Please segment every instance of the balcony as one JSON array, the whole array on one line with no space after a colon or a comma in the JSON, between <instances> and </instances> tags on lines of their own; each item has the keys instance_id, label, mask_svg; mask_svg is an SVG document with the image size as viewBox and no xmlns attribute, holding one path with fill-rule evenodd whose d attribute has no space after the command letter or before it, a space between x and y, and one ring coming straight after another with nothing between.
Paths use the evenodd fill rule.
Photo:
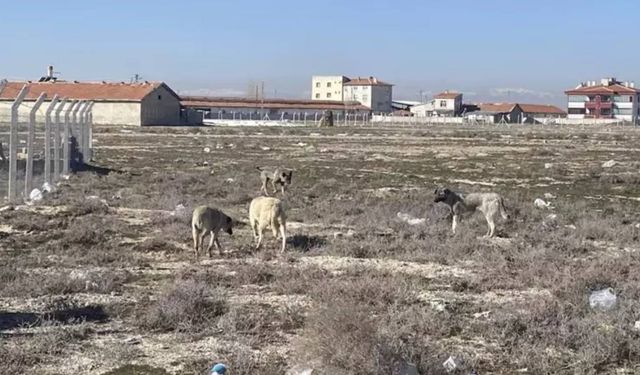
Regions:
<instances>
[{"instance_id":1,"label":"balcony","mask_svg":"<svg viewBox=\"0 0 640 375\"><path fill-rule=\"evenodd\" d=\"M598 109L596 108L605 109L612 109L613 105L613 103L609 101L587 101L589 102L585 102L585 108L590 109Z\"/></svg>"}]
</instances>

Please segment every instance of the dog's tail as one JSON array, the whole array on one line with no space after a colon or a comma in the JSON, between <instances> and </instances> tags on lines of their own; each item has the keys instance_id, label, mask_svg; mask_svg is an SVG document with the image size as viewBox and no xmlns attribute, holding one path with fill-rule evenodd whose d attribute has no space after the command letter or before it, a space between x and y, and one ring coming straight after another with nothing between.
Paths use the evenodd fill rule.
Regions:
<instances>
[{"instance_id":1,"label":"dog's tail","mask_svg":"<svg viewBox=\"0 0 640 375\"><path fill-rule=\"evenodd\" d=\"M508 213L504 203L504 199L502 197L499 199L500 207L500 212L503 219L506 220L510 219L510 215Z\"/></svg>"}]
</instances>

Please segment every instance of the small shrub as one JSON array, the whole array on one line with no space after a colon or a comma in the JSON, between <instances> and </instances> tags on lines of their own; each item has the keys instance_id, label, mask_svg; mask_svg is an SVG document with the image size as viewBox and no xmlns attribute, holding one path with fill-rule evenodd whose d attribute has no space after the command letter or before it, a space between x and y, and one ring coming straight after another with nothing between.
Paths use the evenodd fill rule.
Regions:
<instances>
[{"instance_id":1,"label":"small shrub","mask_svg":"<svg viewBox=\"0 0 640 375\"><path fill-rule=\"evenodd\" d=\"M227 304L220 290L211 290L210 285L192 280L183 280L175 283L164 290L155 301L146 303L146 307L141 309L137 322L140 327L147 329L161 331L193 332L210 327L214 319L225 313L227 309Z\"/></svg>"}]
</instances>

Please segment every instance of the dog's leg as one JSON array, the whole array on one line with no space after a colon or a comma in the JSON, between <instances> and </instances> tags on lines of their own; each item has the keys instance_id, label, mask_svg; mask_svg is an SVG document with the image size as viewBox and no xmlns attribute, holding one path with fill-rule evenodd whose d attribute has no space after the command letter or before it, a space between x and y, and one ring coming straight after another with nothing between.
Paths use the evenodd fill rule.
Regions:
<instances>
[{"instance_id":1,"label":"dog's leg","mask_svg":"<svg viewBox=\"0 0 640 375\"><path fill-rule=\"evenodd\" d=\"M273 194L277 194L277 189L275 180L273 180L271 181L273 190Z\"/></svg>"},{"instance_id":2,"label":"dog's leg","mask_svg":"<svg viewBox=\"0 0 640 375\"><path fill-rule=\"evenodd\" d=\"M281 190L283 197L285 194L285 186L283 183L281 186Z\"/></svg>"},{"instance_id":3,"label":"dog's leg","mask_svg":"<svg viewBox=\"0 0 640 375\"><path fill-rule=\"evenodd\" d=\"M200 250L203 249L204 249L204 239L206 235L207 232L204 230L199 233L199 244L198 248L196 252L196 260L198 259Z\"/></svg>"},{"instance_id":4,"label":"dog's leg","mask_svg":"<svg viewBox=\"0 0 640 375\"><path fill-rule=\"evenodd\" d=\"M262 185L261 189L267 197L268 195L269 197L269 194L267 190L267 180L265 179L262 180Z\"/></svg>"},{"instance_id":5,"label":"dog's leg","mask_svg":"<svg viewBox=\"0 0 640 375\"><path fill-rule=\"evenodd\" d=\"M192 229L193 242L194 250L194 254L196 259L198 258L199 238L199 234L198 230L194 227Z\"/></svg>"},{"instance_id":6,"label":"dog's leg","mask_svg":"<svg viewBox=\"0 0 640 375\"><path fill-rule=\"evenodd\" d=\"M488 229L487 234L484 236L490 238L494 236L495 232L495 224L494 217L495 215L488 214L485 216L487 221Z\"/></svg>"},{"instance_id":7,"label":"dog's leg","mask_svg":"<svg viewBox=\"0 0 640 375\"><path fill-rule=\"evenodd\" d=\"M459 219L459 215L458 215L454 213L452 219L452 231L455 235L456 232L456 228L458 224Z\"/></svg>"},{"instance_id":8,"label":"dog's leg","mask_svg":"<svg viewBox=\"0 0 640 375\"><path fill-rule=\"evenodd\" d=\"M215 240L215 233L212 231L210 231L210 236L209 243L207 247L207 253L208 253L210 258L212 257L211 250Z\"/></svg>"},{"instance_id":9,"label":"dog's leg","mask_svg":"<svg viewBox=\"0 0 640 375\"><path fill-rule=\"evenodd\" d=\"M260 230L258 236L258 242L257 240L256 250L260 249L262 242L263 236L263 232L264 231Z\"/></svg>"},{"instance_id":10,"label":"dog's leg","mask_svg":"<svg viewBox=\"0 0 640 375\"><path fill-rule=\"evenodd\" d=\"M217 249L218 249L219 255L222 255L223 253L223 249L221 245L220 246L219 238L216 233L214 242Z\"/></svg>"},{"instance_id":11,"label":"dog's leg","mask_svg":"<svg viewBox=\"0 0 640 375\"><path fill-rule=\"evenodd\" d=\"M254 240L257 240L259 236L258 229L258 222L255 220L251 222L251 225L254 237Z\"/></svg>"},{"instance_id":12,"label":"dog's leg","mask_svg":"<svg viewBox=\"0 0 640 375\"><path fill-rule=\"evenodd\" d=\"M286 252L285 251L286 243L286 225L285 223L281 223L280 227L280 231L282 238L282 253Z\"/></svg>"}]
</instances>

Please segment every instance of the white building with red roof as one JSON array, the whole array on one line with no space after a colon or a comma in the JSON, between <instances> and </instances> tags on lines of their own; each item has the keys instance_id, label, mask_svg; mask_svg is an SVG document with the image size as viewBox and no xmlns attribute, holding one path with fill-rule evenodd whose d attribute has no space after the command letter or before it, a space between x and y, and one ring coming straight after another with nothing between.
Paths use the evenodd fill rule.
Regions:
<instances>
[{"instance_id":1,"label":"white building with red roof","mask_svg":"<svg viewBox=\"0 0 640 375\"><path fill-rule=\"evenodd\" d=\"M640 115L640 90L636 89L634 82L623 82L619 81L614 78L604 78L600 82L592 81L582 83L574 89L564 91L568 98L568 119L617 119L637 123Z\"/></svg>"},{"instance_id":2,"label":"white building with red roof","mask_svg":"<svg viewBox=\"0 0 640 375\"><path fill-rule=\"evenodd\" d=\"M110 82L87 82L50 80L41 82L23 81L6 82L0 89L0 116L9 116L11 105L22 88L26 85L28 92L22 105L27 109L41 94L45 93L47 103L57 94L60 99L93 101L92 116L94 124L143 126L147 125L180 125L180 97L163 82L118 83ZM20 111L20 116L26 117L29 111Z\"/></svg>"},{"instance_id":3,"label":"white building with red roof","mask_svg":"<svg viewBox=\"0 0 640 375\"><path fill-rule=\"evenodd\" d=\"M434 96L429 102L411 107L411 112L418 117L430 117L434 116L443 117L456 117L460 115L462 111L462 104L463 94L461 93L449 91L445 91Z\"/></svg>"},{"instance_id":4,"label":"white building with red roof","mask_svg":"<svg viewBox=\"0 0 640 375\"><path fill-rule=\"evenodd\" d=\"M312 100L325 100L351 102L358 102L374 112L382 112L387 113L392 112L392 84L382 81L375 77L358 78L349 78L345 76L312 76Z\"/></svg>"}]
</instances>

